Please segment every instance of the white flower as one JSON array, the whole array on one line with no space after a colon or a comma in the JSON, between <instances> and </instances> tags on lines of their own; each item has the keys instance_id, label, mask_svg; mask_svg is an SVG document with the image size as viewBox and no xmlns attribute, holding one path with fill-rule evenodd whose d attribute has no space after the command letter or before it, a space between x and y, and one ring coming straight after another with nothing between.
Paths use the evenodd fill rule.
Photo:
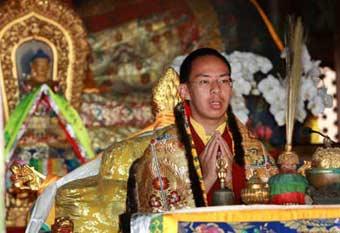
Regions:
<instances>
[{"instance_id":1,"label":"white flower","mask_svg":"<svg viewBox=\"0 0 340 233\"><path fill-rule=\"evenodd\" d=\"M243 73L241 72L232 72L231 77L233 81L237 79L243 79Z\"/></svg>"},{"instance_id":2,"label":"white flower","mask_svg":"<svg viewBox=\"0 0 340 233\"><path fill-rule=\"evenodd\" d=\"M257 72L258 71L258 67L256 61L254 60L249 60L247 64L247 67L250 73L253 74Z\"/></svg>"},{"instance_id":3,"label":"white flower","mask_svg":"<svg viewBox=\"0 0 340 233\"><path fill-rule=\"evenodd\" d=\"M242 71L242 64L240 62L236 61L230 61L231 68L231 72L232 74L237 73L241 73Z\"/></svg>"},{"instance_id":4,"label":"white flower","mask_svg":"<svg viewBox=\"0 0 340 233\"><path fill-rule=\"evenodd\" d=\"M279 126L283 126L285 123L285 117L286 111L285 106L287 105L283 104L279 105L279 104L277 105L271 105L269 109L269 110L273 115L275 120Z\"/></svg>"},{"instance_id":5,"label":"white flower","mask_svg":"<svg viewBox=\"0 0 340 233\"><path fill-rule=\"evenodd\" d=\"M320 81L321 83L320 76L312 76L310 77L313 82L315 86L319 86Z\"/></svg>"},{"instance_id":6,"label":"white flower","mask_svg":"<svg viewBox=\"0 0 340 233\"><path fill-rule=\"evenodd\" d=\"M307 75L313 77L320 77L321 73L321 71L319 65L322 62L320 61L313 61L311 65L305 69L306 76Z\"/></svg>"},{"instance_id":7,"label":"white flower","mask_svg":"<svg viewBox=\"0 0 340 233\"><path fill-rule=\"evenodd\" d=\"M259 63L260 65L260 71L263 73L268 73L273 67L273 66L269 59L264 57L257 56L258 65Z\"/></svg>"},{"instance_id":8,"label":"white flower","mask_svg":"<svg viewBox=\"0 0 340 233\"><path fill-rule=\"evenodd\" d=\"M243 124L246 124L248 120L248 116L249 112L243 111L234 111L233 109L233 112L237 117Z\"/></svg>"},{"instance_id":9,"label":"white flower","mask_svg":"<svg viewBox=\"0 0 340 233\"><path fill-rule=\"evenodd\" d=\"M308 106L307 107L311 110L312 114L316 116L323 112L324 108L324 104L322 98L319 96L314 96L316 97L312 99L314 100L308 102Z\"/></svg>"},{"instance_id":10,"label":"white flower","mask_svg":"<svg viewBox=\"0 0 340 233\"><path fill-rule=\"evenodd\" d=\"M319 66L321 62L322 61L315 61L311 60L311 58L307 48L305 44L303 47L302 54L302 64L304 72L307 76L318 77L320 76L321 72Z\"/></svg>"},{"instance_id":11,"label":"white flower","mask_svg":"<svg viewBox=\"0 0 340 233\"><path fill-rule=\"evenodd\" d=\"M241 95L236 95L234 93L231 99L231 103L234 104L233 109L238 109L238 108L242 109L246 107L244 99L245 98Z\"/></svg>"},{"instance_id":12,"label":"white flower","mask_svg":"<svg viewBox=\"0 0 340 233\"><path fill-rule=\"evenodd\" d=\"M248 81L251 82L254 80L254 74L249 72L250 71L246 70L245 71L243 74L243 78Z\"/></svg>"},{"instance_id":13,"label":"white flower","mask_svg":"<svg viewBox=\"0 0 340 233\"><path fill-rule=\"evenodd\" d=\"M314 98L318 93L317 87L315 86L313 81L310 79L306 78L302 78L301 81L300 98L302 98L302 100L310 100Z\"/></svg>"},{"instance_id":14,"label":"white flower","mask_svg":"<svg viewBox=\"0 0 340 233\"><path fill-rule=\"evenodd\" d=\"M267 78L261 80L258 86L259 91L263 94L263 96L268 103L271 104L282 101L282 98L281 98L284 94L282 92L282 87L278 79L274 78L274 76L270 75L268 75Z\"/></svg>"},{"instance_id":15,"label":"white flower","mask_svg":"<svg viewBox=\"0 0 340 233\"><path fill-rule=\"evenodd\" d=\"M305 109L304 102L302 99L299 99L298 104L297 102L296 115L295 117L299 122L303 122L305 119L307 115L307 113Z\"/></svg>"},{"instance_id":16,"label":"white flower","mask_svg":"<svg viewBox=\"0 0 340 233\"><path fill-rule=\"evenodd\" d=\"M233 91L234 91L236 95L248 95L250 92L251 88L251 84L243 79L242 78L238 78L233 80Z\"/></svg>"},{"instance_id":17,"label":"white flower","mask_svg":"<svg viewBox=\"0 0 340 233\"><path fill-rule=\"evenodd\" d=\"M235 95L233 93L233 95L230 102L231 106L232 106L233 112L241 121L241 122L246 123L248 119L249 110L247 108L245 104L245 101L243 96Z\"/></svg>"}]
</instances>

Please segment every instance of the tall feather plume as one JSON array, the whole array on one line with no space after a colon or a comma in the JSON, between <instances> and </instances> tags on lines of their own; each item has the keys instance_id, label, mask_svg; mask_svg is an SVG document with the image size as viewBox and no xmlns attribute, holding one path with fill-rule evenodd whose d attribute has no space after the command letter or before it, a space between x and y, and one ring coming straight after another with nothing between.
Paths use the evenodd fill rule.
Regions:
<instances>
[{"instance_id":1,"label":"tall feather plume","mask_svg":"<svg viewBox=\"0 0 340 233\"><path fill-rule=\"evenodd\" d=\"M303 35L303 28L301 18L298 18L295 23L290 19L288 36L287 40L288 44L287 48L286 65L288 82L287 95L287 100L286 123L286 143L288 151L291 149L293 132L295 119L296 110L299 96L302 71L302 57Z\"/></svg>"},{"instance_id":2,"label":"tall feather plume","mask_svg":"<svg viewBox=\"0 0 340 233\"><path fill-rule=\"evenodd\" d=\"M286 121L286 142L285 151L279 156L278 160L278 164L299 164L299 158L297 154L292 150L292 142L295 119L296 110L298 102L302 72L302 60L303 36L303 28L301 18L299 18L295 21L289 19L289 26L285 41L286 43L286 66L287 84Z\"/></svg>"}]
</instances>

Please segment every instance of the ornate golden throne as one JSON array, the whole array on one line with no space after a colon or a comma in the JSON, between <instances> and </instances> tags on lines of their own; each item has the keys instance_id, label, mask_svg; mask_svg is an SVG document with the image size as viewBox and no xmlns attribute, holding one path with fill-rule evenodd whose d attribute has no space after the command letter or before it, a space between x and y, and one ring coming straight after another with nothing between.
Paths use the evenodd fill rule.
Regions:
<instances>
[{"instance_id":1,"label":"ornate golden throne","mask_svg":"<svg viewBox=\"0 0 340 233\"><path fill-rule=\"evenodd\" d=\"M70 219L74 224L74 232L87 232L92 231L106 233L119 231L119 215L125 213L125 203L127 192L127 182L131 164L137 159L142 156L151 139L155 136L153 133L161 133L166 126L174 123L173 108L180 100L177 92L177 88L179 81L177 74L172 68L169 68L166 73L159 81L153 90L153 112L156 118L154 123L123 141L114 144L106 150L102 155L73 171L60 179L54 184L46 188L44 192L39 198L32 213L30 222L27 228L28 232L33 233L38 232L42 224L46 219L54 201L55 203L55 222L65 217Z\"/></svg>"},{"instance_id":2,"label":"ornate golden throne","mask_svg":"<svg viewBox=\"0 0 340 233\"><path fill-rule=\"evenodd\" d=\"M51 63L52 69L50 77L53 81L59 82L61 91L69 102L77 109L80 105L81 92L83 85L83 81L88 65L89 48L87 40L87 35L81 20L75 12L66 5L57 0L7 0L0 7L0 81L5 117L6 120L19 101L21 94L20 84L25 77L24 73L30 58L34 52L40 49L44 51L49 57Z\"/></svg>"}]
</instances>

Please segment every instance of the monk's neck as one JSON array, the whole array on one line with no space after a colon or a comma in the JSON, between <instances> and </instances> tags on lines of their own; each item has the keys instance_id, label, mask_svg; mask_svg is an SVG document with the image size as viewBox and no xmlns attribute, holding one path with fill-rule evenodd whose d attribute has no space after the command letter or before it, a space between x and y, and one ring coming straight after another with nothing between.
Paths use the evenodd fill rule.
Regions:
<instances>
[{"instance_id":1,"label":"monk's neck","mask_svg":"<svg viewBox=\"0 0 340 233\"><path fill-rule=\"evenodd\" d=\"M216 131L218 127L226 121L226 118L222 118L218 120L206 120L202 121L201 119L198 119L192 118L203 127L207 135L213 135Z\"/></svg>"}]
</instances>

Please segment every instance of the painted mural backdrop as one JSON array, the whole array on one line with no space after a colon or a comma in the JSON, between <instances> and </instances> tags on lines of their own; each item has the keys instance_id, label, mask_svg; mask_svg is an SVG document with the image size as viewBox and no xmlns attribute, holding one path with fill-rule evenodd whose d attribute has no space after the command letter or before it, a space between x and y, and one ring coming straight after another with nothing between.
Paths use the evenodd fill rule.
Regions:
<instances>
[{"instance_id":1,"label":"painted mural backdrop","mask_svg":"<svg viewBox=\"0 0 340 233\"><path fill-rule=\"evenodd\" d=\"M122 139L132 132L142 128L153 120L150 105L151 100L150 89L174 58L187 53L193 49L202 46L209 46L230 53L235 50L252 52L269 58L274 66L272 72L275 76L284 75L284 65L280 57L280 53L273 42L262 20L253 5L247 0L232 1L210 0L163 1L145 0L116 1L110 0L92 1L74 1L75 8L82 17L89 32L89 41L93 51L90 77L99 89L100 93L85 95L82 111L82 116L94 139L97 148L104 148L109 144L97 139L106 137L111 142ZM257 136L266 143L270 151L274 154L280 153L277 149L284 145L284 127L278 127L273 117L268 111L269 106L261 97L247 96L247 106L250 111L250 120L249 125ZM297 138L299 142L307 142L309 137L300 133L302 126L298 125ZM258 81L263 78L260 74L255 77Z\"/></svg>"},{"instance_id":2,"label":"painted mural backdrop","mask_svg":"<svg viewBox=\"0 0 340 233\"><path fill-rule=\"evenodd\" d=\"M188 53L197 47L208 46L220 50L224 49L219 29L217 16L212 4L206 0L194 1L190 0L184 1L177 0L171 1L153 1L149 0L121 1L103 0L98 5L97 1L75 2L76 7L81 15L89 31L89 40L92 50L90 79L94 81L98 89L97 94L90 93L83 96L83 104L81 112L82 117L94 140L95 147L98 151L104 149L113 142L122 139L133 132L144 127L154 119L151 110L151 88L176 56ZM99 140L102 138L110 138L110 140Z\"/></svg>"}]
</instances>

